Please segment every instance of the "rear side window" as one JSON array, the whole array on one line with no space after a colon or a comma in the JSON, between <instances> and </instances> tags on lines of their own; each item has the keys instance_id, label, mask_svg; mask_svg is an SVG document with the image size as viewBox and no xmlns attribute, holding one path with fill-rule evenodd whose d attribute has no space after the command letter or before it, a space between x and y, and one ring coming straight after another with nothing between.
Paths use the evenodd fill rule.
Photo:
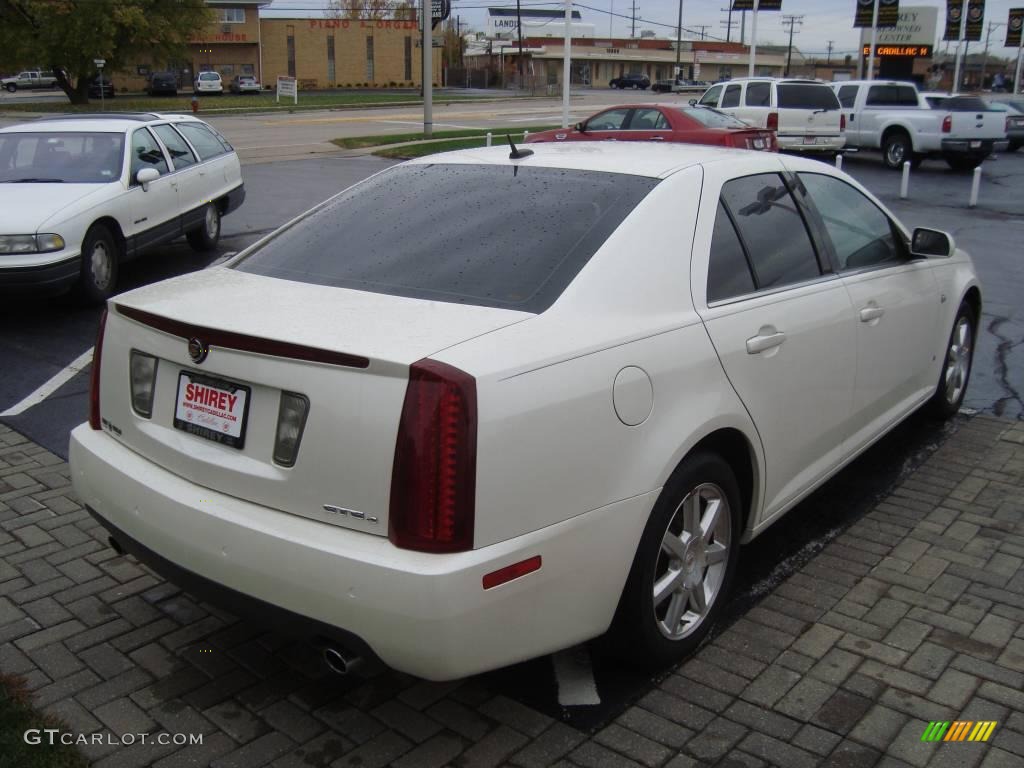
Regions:
<instances>
[{"instance_id":1,"label":"rear side window","mask_svg":"<svg viewBox=\"0 0 1024 768\"><path fill-rule=\"evenodd\" d=\"M728 85L723 96L721 108L738 107L740 102L740 98L741 86L738 84Z\"/></svg>"},{"instance_id":2,"label":"rear side window","mask_svg":"<svg viewBox=\"0 0 1024 768\"><path fill-rule=\"evenodd\" d=\"M747 85L744 101L746 106L765 107L770 106L771 84L767 82L752 82Z\"/></svg>"},{"instance_id":3,"label":"rear side window","mask_svg":"<svg viewBox=\"0 0 1024 768\"><path fill-rule=\"evenodd\" d=\"M802 215L781 176L777 174L759 174L729 181L723 187L721 199L733 217L750 258L758 289L771 289L816 278L821 274L816 254Z\"/></svg>"},{"instance_id":4,"label":"rear side window","mask_svg":"<svg viewBox=\"0 0 1024 768\"><path fill-rule=\"evenodd\" d=\"M707 291L707 302L720 301L753 292L756 287L743 247L727 211L720 201L717 211L710 252Z\"/></svg>"},{"instance_id":5,"label":"rear side window","mask_svg":"<svg viewBox=\"0 0 1024 768\"><path fill-rule=\"evenodd\" d=\"M171 157L173 166L177 170L196 164L196 158L189 146L176 131L172 126L164 124L153 127L154 131L166 147Z\"/></svg>"},{"instance_id":6,"label":"rear side window","mask_svg":"<svg viewBox=\"0 0 1024 768\"><path fill-rule=\"evenodd\" d=\"M898 107L919 107L917 90L913 86L875 85L869 88L866 102L867 106Z\"/></svg>"},{"instance_id":7,"label":"rear side window","mask_svg":"<svg viewBox=\"0 0 1024 768\"><path fill-rule=\"evenodd\" d=\"M723 87L719 85L711 88L702 96L698 103L707 106L717 106L718 99Z\"/></svg>"},{"instance_id":8,"label":"rear side window","mask_svg":"<svg viewBox=\"0 0 1024 768\"><path fill-rule=\"evenodd\" d=\"M637 108L634 112L629 125L630 130L665 130L670 128L665 117L660 110L647 108L647 109Z\"/></svg>"},{"instance_id":9,"label":"rear side window","mask_svg":"<svg viewBox=\"0 0 1024 768\"><path fill-rule=\"evenodd\" d=\"M195 149L202 161L218 155L223 154L227 151L217 136L205 126L197 123L180 123L177 127L181 134L185 136Z\"/></svg>"},{"instance_id":10,"label":"rear side window","mask_svg":"<svg viewBox=\"0 0 1024 768\"><path fill-rule=\"evenodd\" d=\"M630 175L542 167L436 164L397 166L342 193L319 210L276 235L235 266L239 271L301 282L400 296L540 313L549 307L641 200L658 184L656 179Z\"/></svg>"},{"instance_id":11,"label":"rear side window","mask_svg":"<svg viewBox=\"0 0 1024 768\"><path fill-rule=\"evenodd\" d=\"M848 109L852 109L855 105L857 95L859 86L855 85L846 85L840 87L838 91L838 98L842 107Z\"/></svg>"},{"instance_id":12,"label":"rear side window","mask_svg":"<svg viewBox=\"0 0 1024 768\"><path fill-rule=\"evenodd\" d=\"M629 113L630 109L614 109L599 114L587 121L586 130L622 130L626 118Z\"/></svg>"},{"instance_id":13,"label":"rear side window","mask_svg":"<svg viewBox=\"0 0 1024 768\"><path fill-rule=\"evenodd\" d=\"M749 125L731 116L711 108L703 107L695 107L691 108L681 108L680 111L687 117L697 121L704 126L714 128L749 128Z\"/></svg>"},{"instance_id":14,"label":"rear side window","mask_svg":"<svg viewBox=\"0 0 1024 768\"><path fill-rule=\"evenodd\" d=\"M835 93L827 86L823 84L807 83L786 83L778 85L778 107L782 108L824 110L840 109L840 105Z\"/></svg>"}]
</instances>

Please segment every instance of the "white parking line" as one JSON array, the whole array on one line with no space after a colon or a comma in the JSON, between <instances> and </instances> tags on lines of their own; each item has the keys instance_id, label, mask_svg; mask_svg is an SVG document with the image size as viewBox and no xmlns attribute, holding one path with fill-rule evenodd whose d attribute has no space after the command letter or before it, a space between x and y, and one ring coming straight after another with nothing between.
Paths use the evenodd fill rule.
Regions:
<instances>
[{"instance_id":1,"label":"white parking line","mask_svg":"<svg viewBox=\"0 0 1024 768\"><path fill-rule=\"evenodd\" d=\"M578 646L555 653L552 657L552 661L558 686L558 701L563 706L576 706L597 705L601 702L593 675L590 657L586 646Z\"/></svg>"},{"instance_id":2,"label":"white parking line","mask_svg":"<svg viewBox=\"0 0 1024 768\"><path fill-rule=\"evenodd\" d=\"M0 417L15 416L42 402L78 373L82 371L92 361L93 348L91 347L76 359L46 382L22 400L1 413Z\"/></svg>"}]
</instances>

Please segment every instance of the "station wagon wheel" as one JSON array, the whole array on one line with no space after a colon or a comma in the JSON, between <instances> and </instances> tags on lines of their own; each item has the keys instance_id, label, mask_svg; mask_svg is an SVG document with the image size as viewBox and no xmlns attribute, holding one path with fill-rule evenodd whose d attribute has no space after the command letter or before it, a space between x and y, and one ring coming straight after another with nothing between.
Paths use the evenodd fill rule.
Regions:
<instances>
[{"instance_id":1,"label":"station wagon wheel","mask_svg":"<svg viewBox=\"0 0 1024 768\"><path fill-rule=\"evenodd\" d=\"M221 216L218 208L214 203L210 203L205 206L203 213L203 221L200 226L187 233L187 240L193 249L200 252L207 252L216 248L220 236L221 226Z\"/></svg>"},{"instance_id":2,"label":"station wagon wheel","mask_svg":"<svg viewBox=\"0 0 1024 768\"><path fill-rule=\"evenodd\" d=\"M104 301L113 294L117 281L120 254L115 240L109 229L100 223L90 228L83 241L81 259L80 277L77 287L84 300L90 303L98 303Z\"/></svg>"},{"instance_id":3,"label":"station wagon wheel","mask_svg":"<svg viewBox=\"0 0 1024 768\"><path fill-rule=\"evenodd\" d=\"M626 663L647 667L664 667L696 649L711 630L721 612L735 569L741 532L740 493L732 468L716 454L700 452L691 455L679 465L664 487L644 530L608 638L613 653Z\"/></svg>"},{"instance_id":4,"label":"station wagon wheel","mask_svg":"<svg viewBox=\"0 0 1024 768\"><path fill-rule=\"evenodd\" d=\"M931 402L932 412L943 418L949 418L958 412L964 398L971 373L975 335L974 312L966 302L960 305L947 346L945 358L936 390Z\"/></svg>"}]
</instances>

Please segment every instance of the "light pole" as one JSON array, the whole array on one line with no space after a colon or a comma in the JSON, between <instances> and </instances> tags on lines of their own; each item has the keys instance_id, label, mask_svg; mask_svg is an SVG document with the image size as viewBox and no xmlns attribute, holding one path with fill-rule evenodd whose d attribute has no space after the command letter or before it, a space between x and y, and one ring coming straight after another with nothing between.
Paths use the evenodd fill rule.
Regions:
<instances>
[{"instance_id":1,"label":"light pole","mask_svg":"<svg viewBox=\"0 0 1024 768\"><path fill-rule=\"evenodd\" d=\"M681 23L683 8L683 0L679 0L677 26L677 36L676 55L674 79L679 79L681 68Z\"/></svg>"},{"instance_id":2,"label":"light pole","mask_svg":"<svg viewBox=\"0 0 1024 768\"><path fill-rule=\"evenodd\" d=\"M754 77L755 71L755 65L757 42L757 21L759 5L759 0L754 0L752 12L751 41L748 69L748 77Z\"/></svg>"},{"instance_id":3,"label":"light pole","mask_svg":"<svg viewBox=\"0 0 1024 768\"><path fill-rule=\"evenodd\" d=\"M871 82L874 78L875 51L877 40L877 27L879 11L879 0L874 0L870 41L869 56L869 65L866 79Z\"/></svg>"}]
</instances>

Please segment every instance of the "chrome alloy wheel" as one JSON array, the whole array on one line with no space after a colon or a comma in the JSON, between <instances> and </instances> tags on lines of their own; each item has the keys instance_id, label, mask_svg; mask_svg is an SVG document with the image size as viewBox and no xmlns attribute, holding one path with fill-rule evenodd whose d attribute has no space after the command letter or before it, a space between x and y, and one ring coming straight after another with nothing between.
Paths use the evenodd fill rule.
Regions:
<instances>
[{"instance_id":1,"label":"chrome alloy wheel","mask_svg":"<svg viewBox=\"0 0 1024 768\"><path fill-rule=\"evenodd\" d=\"M655 568L653 588L653 604L656 622L661 633L670 640L679 640L691 634L701 625L718 596L726 575L732 535L732 517L726 494L717 485L706 483L697 486L684 498L671 517L663 537Z\"/></svg>"},{"instance_id":2,"label":"chrome alloy wheel","mask_svg":"<svg viewBox=\"0 0 1024 768\"><path fill-rule=\"evenodd\" d=\"M957 404L962 396L969 376L972 358L972 346L973 338L971 322L968 317L961 316L958 320L951 337L948 353L944 380L946 401L951 405Z\"/></svg>"},{"instance_id":3,"label":"chrome alloy wheel","mask_svg":"<svg viewBox=\"0 0 1024 768\"><path fill-rule=\"evenodd\" d=\"M906 149L904 145L899 141L893 141L886 149L887 159L892 167L897 167L901 166L905 159Z\"/></svg>"},{"instance_id":4,"label":"chrome alloy wheel","mask_svg":"<svg viewBox=\"0 0 1024 768\"><path fill-rule=\"evenodd\" d=\"M114 267L113 263L114 255L110 250L108 244L101 239L94 242L89 257L89 268L92 278L92 282L99 291L106 291L110 288Z\"/></svg>"}]
</instances>

